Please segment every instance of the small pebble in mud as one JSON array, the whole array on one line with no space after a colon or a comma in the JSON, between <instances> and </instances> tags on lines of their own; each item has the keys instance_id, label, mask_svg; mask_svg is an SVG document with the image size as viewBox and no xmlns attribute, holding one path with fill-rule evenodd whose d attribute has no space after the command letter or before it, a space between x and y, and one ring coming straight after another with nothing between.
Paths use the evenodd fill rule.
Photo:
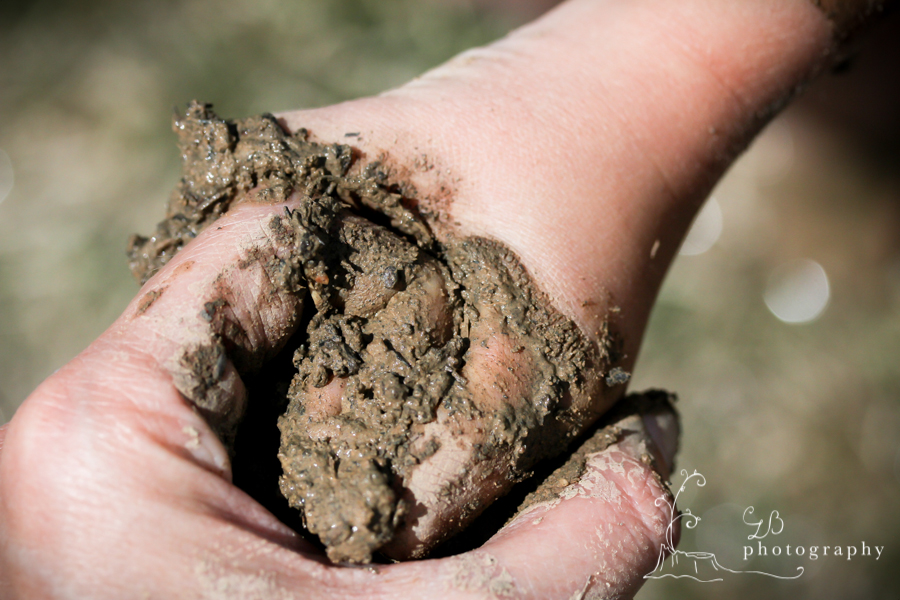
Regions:
<instances>
[{"instance_id":1,"label":"small pebble in mud","mask_svg":"<svg viewBox=\"0 0 900 600\"><path fill-rule=\"evenodd\" d=\"M391 289L395 289L399 281L399 276L397 268L392 266L388 266L384 271L382 276L382 280L386 288Z\"/></svg>"},{"instance_id":2,"label":"small pebble in mud","mask_svg":"<svg viewBox=\"0 0 900 600\"><path fill-rule=\"evenodd\" d=\"M593 343L538 290L515 254L498 242L474 237L435 236L416 210L416 201L397 192L413 188L391 179L390 172L380 163L358 164L349 145L313 143L305 131L289 135L270 114L237 121L221 120L209 106L194 102L173 121L184 159L182 178L170 201L167 217L150 237L134 236L129 245L130 265L143 283L187 243L248 194L258 201L283 201L294 192L299 198L297 208L272 217L268 228L294 252L264 266L282 289L303 299L305 316L293 341L295 370L286 396L287 409L277 423L281 433L281 492L300 514L307 529L321 538L332 561L366 563L379 551L397 558L419 557L473 520L489 503L520 481L538 460L559 453L615 399L600 390L604 377L609 386L627 383L629 375L620 368L607 369L618 359L608 329ZM190 401L203 400L209 377L223 376L223 355L209 353L210 364L196 366L185 396ZM223 301L206 303L201 316L214 325Z\"/></svg>"},{"instance_id":3,"label":"small pebble in mud","mask_svg":"<svg viewBox=\"0 0 900 600\"><path fill-rule=\"evenodd\" d=\"M631 375L619 367L615 367L607 373L606 382L609 387L626 384L630 379Z\"/></svg>"}]
</instances>

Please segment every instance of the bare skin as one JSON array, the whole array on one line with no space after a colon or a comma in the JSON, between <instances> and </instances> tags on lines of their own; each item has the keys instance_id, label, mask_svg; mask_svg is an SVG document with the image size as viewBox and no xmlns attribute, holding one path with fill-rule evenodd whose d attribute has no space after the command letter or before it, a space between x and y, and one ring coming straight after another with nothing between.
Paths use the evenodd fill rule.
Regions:
<instances>
[{"instance_id":1,"label":"bare skin","mask_svg":"<svg viewBox=\"0 0 900 600\"><path fill-rule=\"evenodd\" d=\"M241 204L190 244L144 287L119 320L75 360L41 384L0 435L0 579L3 598L109 598L480 597L567 598L583 589L600 597L631 597L655 563L667 514L654 500L665 493L637 445L624 438L590 461L586 476L615 490L615 498L575 493L569 500L541 508L541 519L514 522L477 551L459 557L378 567L377 572L335 567L231 483L228 454L205 420L187 404L178 389L183 351L209 343L214 333L201 310L217 294L228 294L231 318L252 357L262 359L274 352L297 325L297 297L276 291L262 267L236 268L248 251L274 255L288 251L263 226L292 203L281 205ZM438 232L490 237L510 247L557 308L594 336L611 308L622 309L619 325L630 367L661 279L703 197L736 154L795 87L826 63L834 26L807 0L777 0L741 3L694 0L672 3L573 0L493 46L467 53L406 86L380 96L327 108L281 115L287 127L308 127L321 140L341 140L347 131L362 132L356 144L369 156L388 155L395 165L413 165L425 155L434 168L409 171L423 203L432 202L445 215ZM238 412L246 397L237 366L224 360L216 399L223 414ZM657 454L671 462L671 436L656 422ZM487 359L484 375L470 374L474 381L495 372ZM597 407L612 399L596 397Z\"/></svg>"}]
</instances>

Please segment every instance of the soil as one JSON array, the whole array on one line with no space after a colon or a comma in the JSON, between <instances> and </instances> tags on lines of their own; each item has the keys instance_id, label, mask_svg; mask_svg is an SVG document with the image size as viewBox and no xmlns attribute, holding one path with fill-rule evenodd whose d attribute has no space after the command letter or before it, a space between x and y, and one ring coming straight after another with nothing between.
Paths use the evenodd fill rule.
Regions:
<instances>
[{"instance_id":1,"label":"soil","mask_svg":"<svg viewBox=\"0 0 900 600\"><path fill-rule=\"evenodd\" d=\"M518 484L505 496L487 507L470 526L434 551L432 557L452 556L478 549L503 527L542 506L553 506L563 498L570 497L573 487L577 487L586 471L587 462L598 453L634 434L640 446L647 448L653 445L640 420L643 415L654 414L667 411L677 414L675 409L676 395L662 390L648 390L626 396L612 409L569 445L568 450L555 457L542 460L534 467L532 476ZM647 451L640 458L653 467L654 476L664 489L669 489L658 471L654 452Z\"/></svg>"},{"instance_id":2,"label":"soil","mask_svg":"<svg viewBox=\"0 0 900 600\"><path fill-rule=\"evenodd\" d=\"M564 462L547 475L542 475L536 478L534 491L528 493L519 505L510 521L539 504L553 501L559 497L561 491L580 480L585 471L587 462L592 455L602 451L621 440L623 436L633 433L642 434L645 428L634 420L644 415L665 411L675 412L674 404L677 398L672 394L661 390L650 390L637 394L632 394L626 397L584 436L584 440L574 445L576 450L566 455ZM641 457L645 462L652 463L657 459L648 452ZM654 467L654 473L660 481L659 470Z\"/></svg>"},{"instance_id":3,"label":"soil","mask_svg":"<svg viewBox=\"0 0 900 600\"><path fill-rule=\"evenodd\" d=\"M466 526L495 498L523 479L539 460L559 454L596 416L583 408L601 386L620 386L628 380L627 372L608 368L618 360L612 335L594 344L539 291L515 254L495 241L474 237L434 236L404 182L392 180L391 171L379 162L365 164L349 145L316 143L305 130L289 135L270 114L232 122L218 118L209 105L194 102L173 120L183 157L183 176L170 200L167 216L152 237L132 236L127 254L135 277L144 283L187 243L239 201L280 202L295 194L300 206L270 219L270 232L292 245L293 256L265 266L279 286L309 300L304 320L291 345L293 369L279 369L276 382L266 381L254 391L253 378L235 357L229 356L248 380L249 403L286 408L279 419L280 490L308 530L319 537L333 562L368 563L422 508L407 490L411 475L453 438L479 432L473 460L439 492L454 501L461 488L482 485L476 464L488 464L503 477L481 500L469 501L457 517L457 530ZM216 389L214 378L223 376L223 345L201 349L210 360L198 360L195 378L178 389L200 409L205 409L203 389ZM502 358L490 368L511 374L502 376L475 371L478 358L492 351ZM444 537L428 541L415 556L421 556ZM246 433L243 447L265 446L251 438ZM237 459L243 450L238 432Z\"/></svg>"}]
</instances>

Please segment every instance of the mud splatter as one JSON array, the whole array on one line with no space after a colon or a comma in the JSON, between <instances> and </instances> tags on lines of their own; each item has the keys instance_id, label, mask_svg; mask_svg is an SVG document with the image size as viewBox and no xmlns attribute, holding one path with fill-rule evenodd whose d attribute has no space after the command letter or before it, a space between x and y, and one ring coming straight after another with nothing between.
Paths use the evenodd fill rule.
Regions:
<instances>
[{"instance_id":1,"label":"mud splatter","mask_svg":"<svg viewBox=\"0 0 900 600\"><path fill-rule=\"evenodd\" d=\"M161 288L155 289L148 292L142 297L135 312L135 316L141 316L161 297L167 288L163 287Z\"/></svg>"}]
</instances>

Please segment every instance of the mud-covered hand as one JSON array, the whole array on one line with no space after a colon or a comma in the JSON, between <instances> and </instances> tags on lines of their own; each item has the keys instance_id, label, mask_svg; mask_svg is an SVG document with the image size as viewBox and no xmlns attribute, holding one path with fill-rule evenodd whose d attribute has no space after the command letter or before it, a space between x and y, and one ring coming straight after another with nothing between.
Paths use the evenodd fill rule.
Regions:
<instances>
[{"instance_id":1,"label":"mud-covered hand","mask_svg":"<svg viewBox=\"0 0 900 600\"><path fill-rule=\"evenodd\" d=\"M670 514L657 499L665 493L645 456L665 470L674 451L671 417L632 423L614 444L591 456L579 481L502 530L479 550L451 558L364 568L336 567L231 483L229 454L216 434L232 428L248 400L241 375L274 354L298 327L303 297L272 276L271 265L295 254L297 239L280 235L273 222L299 207L294 195L281 203L240 203L183 249L143 289L115 324L84 352L38 387L0 434L0 594L5 598L92 598L521 597L526 598L631 597L656 563ZM631 368L655 293L696 210L718 176L797 85L825 63L833 38L831 22L808 0L654 2L573 0L491 47L469 52L394 92L337 106L281 115L286 129L307 128L321 141L350 141L361 157L386 161L411 187L439 240L486 237L511 250L539 290L596 345L613 325L625 371ZM515 374L511 386L535 369L512 345L496 355L486 352L465 380L489 399L496 379ZM621 387L599 384L592 402L598 413L615 399ZM452 476L446 464L423 464L418 477L439 482ZM449 526L439 520L406 538L410 548ZM494 481L472 481L469 496L494 494ZM423 310L439 307L442 298L425 285ZM488 333L485 349L501 337Z\"/></svg>"}]
</instances>

